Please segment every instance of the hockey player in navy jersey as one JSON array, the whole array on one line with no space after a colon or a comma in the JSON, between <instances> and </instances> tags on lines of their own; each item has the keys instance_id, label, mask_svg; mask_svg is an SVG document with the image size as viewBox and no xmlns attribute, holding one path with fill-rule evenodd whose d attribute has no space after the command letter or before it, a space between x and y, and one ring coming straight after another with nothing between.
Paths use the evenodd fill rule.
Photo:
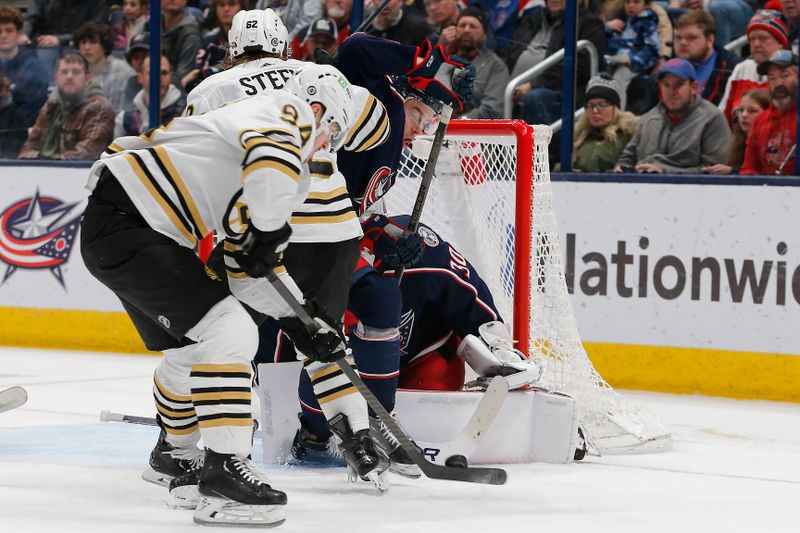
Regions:
<instances>
[{"instance_id":1,"label":"hockey player in navy jersey","mask_svg":"<svg viewBox=\"0 0 800 533\"><path fill-rule=\"evenodd\" d=\"M420 224L417 232L427 245L425 253L416 264L406 268L401 286L402 303L398 342L400 355L399 370L396 377L402 388L434 390L461 390L465 380L465 361L481 377L505 376L512 390L535 384L540 379L543 366L537 358L529 359L513 347L511 335L496 308L490 290L469 261L448 242L427 226ZM295 438L291 452L299 459L311 462L329 462L327 441L331 434L325 427L324 417L308 388L301 388L302 427ZM365 241L371 241L376 235L386 231L397 233L408 225L410 216L395 216L390 223L383 215L373 215L364 223ZM374 267L384 280L395 284L394 271L398 264L378 259ZM362 321L358 306L351 306L348 327L351 341L355 340L354 331ZM279 361L294 360L294 352L289 343L281 343ZM356 359L363 359L365 354L359 352L369 345L351 342ZM378 301L373 303L378 308L383 303Z\"/></svg>"}]
</instances>

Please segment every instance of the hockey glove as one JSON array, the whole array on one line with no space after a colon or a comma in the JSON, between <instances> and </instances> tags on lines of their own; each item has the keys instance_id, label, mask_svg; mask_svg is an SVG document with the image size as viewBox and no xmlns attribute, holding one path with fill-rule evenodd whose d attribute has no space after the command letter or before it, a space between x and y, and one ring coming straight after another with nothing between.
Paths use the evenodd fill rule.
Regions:
<instances>
[{"instance_id":1,"label":"hockey glove","mask_svg":"<svg viewBox=\"0 0 800 533\"><path fill-rule=\"evenodd\" d=\"M283 252L286 248L292 231L288 223L274 231L263 232L257 229L254 225L250 224L244 235L244 240L240 249L231 254L239 265L250 277L257 278L266 277L275 267L281 263Z\"/></svg>"},{"instance_id":2,"label":"hockey glove","mask_svg":"<svg viewBox=\"0 0 800 533\"><path fill-rule=\"evenodd\" d=\"M312 318L319 329L312 333L302 322L298 317L286 317L278 319L279 326L290 338L298 351L312 360L327 363L331 363L343 358L347 355L347 345L341 325L317 309L314 301L308 300L303 306Z\"/></svg>"},{"instance_id":3,"label":"hockey glove","mask_svg":"<svg viewBox=\"0 0 800 533\"><path fill-rule=\"evenodd\" d=\"M369 220L366 225L370 228L365 227L365 237L373 241L373 251L376 257L388 268L396 268L400 267L407 268L412 266L420 260L424 252L425 243L423 238L417 233L408 233L405 228L397 224L388 217L377 215Z\"/></svg>"},{"instance_id":4,"label":"hockey glove","mask_svg":"<svg viewBox=\"0 0 800 533\"><path fill-rule=\"evenodd\" d=\"M406 73L409 84L433 98L449 105L458 113L463 112L463 105L472 103L472 88L476 74L476 69L470 62L455 55L450 55L445 52L441 45L433 46L427 39L417 50L414 59L414 66Z\"/></svg>"}]
</instances>

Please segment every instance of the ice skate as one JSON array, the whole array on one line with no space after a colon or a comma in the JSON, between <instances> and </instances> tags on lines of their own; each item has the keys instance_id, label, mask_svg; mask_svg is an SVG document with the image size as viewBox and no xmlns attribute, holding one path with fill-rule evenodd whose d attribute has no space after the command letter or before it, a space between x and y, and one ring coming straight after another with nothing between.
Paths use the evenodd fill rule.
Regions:
<instances>
[{"instance_id":1,"label":"ice skate","mask_svg":"<svg viewBox=\"0 0 800 533\"><path fill-rule=\"evenodd\" d=\"M293 459L289 462L292 464L322 466L327 467L345 467L347 464L341 454L336 454L337 451L330 440L324 441L317 440L313 434L309 432L304 423L302 416L299 416L301 426L297 431L293 440L291 448L291 452Z\"/></svg>"},{"instance_id":2,"label":"ice skate","mask_svg":"<svg viewBox=\"0 0 800 533\"><path fill-rule=\"evenodd\" d=\"M149 457L149 467L143 472L142 478L146 481L167 487L172 479L192 470L199 470L203 465L204 451L196 448L177 448L166 442L164 429L162 429L157 442Z\"/></svg>"},{"instance_id":3,"label":"ice skate","mask_svg":"<svg viewBox=\"0 0 800 533\"><path fill-rule=\"evenodd\" d=\"M375 443L388 457L390 461L389 471L395 474L414 479L421 478L422 472L410 456L403 448L389 429L381 420L376 417L370 416L370 433Z\"/></svg>"},{"instance_id":4,"label":"ice skate","mask_svg":"<svg viewBox=\"0 0 800 533\"><path fill-rule=\"evenodd\" d=\"M199 498L194 514L194 522L203 525L220 525L274 527L286 521L283 507L287 502L286 494L271 487L268 483L266 477L257 470L250 460L243 457L206 450L204 465L200 473L197 487Z\"/></svg>"},{"instance_id":5,"label":"ice skate","mask_svg":"<svg viewBox=\"0 0 800 533\"><path fill-rule=\"evenodd\" d=\"M390 489L386 472L390 463L389 459L381 448L375 445L368 428L353 432L345 414L340 414L329 420L329 426L338 440L338 446L348 465L349 475L350 480L354 482L359 477L365 481L371 481L382 493Z\"/></svg>"}]
</instances>

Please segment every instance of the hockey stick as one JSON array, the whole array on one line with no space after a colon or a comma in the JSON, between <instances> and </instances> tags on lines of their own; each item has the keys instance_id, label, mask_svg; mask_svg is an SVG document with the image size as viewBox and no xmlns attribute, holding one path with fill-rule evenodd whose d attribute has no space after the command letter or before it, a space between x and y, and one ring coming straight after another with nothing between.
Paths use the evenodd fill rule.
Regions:
<instances>
[{"instance_id":1,"label":"hockey stick","mask_svg":"<svg viewBox=\"0 0 800 533\"><path fill-rule=\"evenodd\" d=\"M422 212L427 196L434 174L435 168L452 112L452 108L448 105L444 104L429 156L425 166L419 189L411 215L408 228L404 234L408 235L416 232L419 224ZM399 266L395 272L395 278L401 283L405 267Z\"/></svg>"},{"instance_id":2,"label":"hockey stick","mask_svg":"<svg viewBox=\"0 0 800 533\"><path fill-rule=\"evenodd\" d=\"M431 463L421 454L406 434L369 389L360 377L345 360L338 360L337 365L363 396L370 407L382 423L386 425L406 452L428 478L499 485L504 484L507 478L506 470L495 468L473 468L444 466ZM318 329L317 325L291 292L283 283L273 271L266 277L273 287L311 333Z\"/></svg>"},{"instance_id":3,"label":"hockey stick","mask_svg":"<svg viewBox=\"0 0 800 533\"><path fill-rule=\"evenodd\" d=\"M19 386L14 386L0 392L0 413L14 409L23 405L27 402L28 396L26 390Z\"/></svg>"},{"instance_id":4,"label":"hockey stick","mask_svg":"<svg viewBox=\"0 0 800 533\"><path fill-rule=\"evenodd\" d=\"M117 422L157 427L158 425L155 417L146 417L142 416L130 415L104 410L100 414L100 420L104 422ZM261 438L261 434L256 431L255 438Z\"/></svg>"},{"instance_id":5,"label":"hockey stick","mask_svg":"<svg viewBox=\"0 0 800 533\"><path fill-rule=\"evenodd\" d=\"M423 448L423 454L433 462L444 460L445 464L449 464L449 460L455 460L458 455L462 456L468 459L473 455L491 427L501 408L509 392L508 384L505 378L501 376L495 376L490 382L472 416L459 433L452 441L441 443L430 443L417 441L418 445Z\"/></svg>"},{"instance_id":6,"label":"hockey stick","mask_svg":"<svg viewBox=\"0 0 800 533\"><path fill-rule=\"evenodd\" d=\"M367 28L383 9L385 9L388 4L391 0L383 0L377 9L373 10L370 14L359 26L354 33L366 31Z\"/></svg>"}]
</instances>

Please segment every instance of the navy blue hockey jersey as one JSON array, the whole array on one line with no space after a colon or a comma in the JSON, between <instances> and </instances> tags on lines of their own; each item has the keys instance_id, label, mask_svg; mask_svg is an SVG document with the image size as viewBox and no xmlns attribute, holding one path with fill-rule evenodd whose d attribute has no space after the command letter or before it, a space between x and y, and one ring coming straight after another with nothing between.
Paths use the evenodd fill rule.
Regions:
<instances>
[{"instance_id":1,"label":"navy blue hockey jersey","mask_svg":"<svg viewBox=\"0 0 800 533\"><path fill-rule=\"evenodd\" d=\"M417 231L425 240L426 248L421 260L415 266L405 269L401 287L403 304L400 329L401 335L401 367L418 357L443 346L454 334L461 339L468 334L478 335L478 326L490 321L502 320L495 306L490 290L469 262L459 252L428 226L420 224ZM391 218L399 225L407 227L411 216L403 215ZM384 275L393 277L394 271L385 271Z\"/></svg>"},{"instance_id":2,"label":"navy blue hockey jersey","mask_svg":"<svg viewBox=\"0 0 800 533\"><path fill-rule=\"evenodd\" d=\"M368 89L386 108L391 129L389 137L383 145L366 152L338 151L338 167L346 178L348 190L358 213L362 213L389 190L393 184L402 151L405 125L405 112L402 98L392 86L387 76L402 75L411 69L417 48L361 33L351 35L342 45L337 56L337 66L350 82Z\"/></svg>"}]
</instances>

